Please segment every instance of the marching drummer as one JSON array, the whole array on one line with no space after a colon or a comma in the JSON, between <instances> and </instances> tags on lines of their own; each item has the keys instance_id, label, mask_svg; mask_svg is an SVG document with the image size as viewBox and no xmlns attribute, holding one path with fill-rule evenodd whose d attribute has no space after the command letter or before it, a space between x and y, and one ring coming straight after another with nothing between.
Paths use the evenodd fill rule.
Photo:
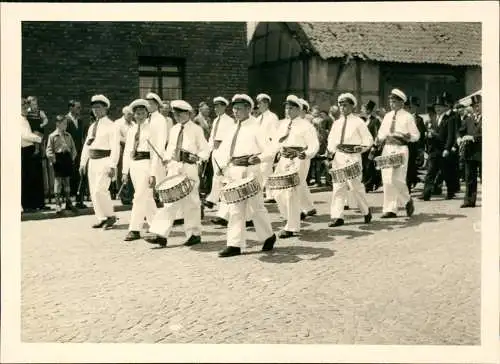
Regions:
<instances>
[{"instance_id":1,"label":"marching drummer","mask_svg":"<svg viewBox=\"0 0 500 364\"><path fill-rule=\"evenodd\" d=\"M128 184L129 172L134 189L134 195L128 233L124 240L129 241L140 239L140 231L145 218L150 225L153 217L156 212L156 205L153 194L153 186L150 185L151 156L150 146L148 142L151 138L151 125L149 120L148 103L145 99L137 99L132 102L129 107L133 114L135 122L128 132L123 155L122 184Z\"/></svg>"},{"instance_id":2,"label":"marching drummer","mask_svg":"<svg viewBox=\"0 0 500 364\"><path fill-rule=\"evenodd\" d=\"M172 100L171 105L176 123L171 130L170 139L162 158L167 167L168 177L179 175L185 175L194 182L194 187L189 195L173 203L166 203L155 215L149 230L154 236L145 238L146 242L166 247L168 237L179 209L183 211L185 236L189 239L183 245L190 246L201 243L201 215L200 210L199 183L198 162L207 160L209 156L209 147L202 128L194 123L191 119L192 108L190 104L183 100Z\"/></svg>"},{"instance_id":3,"label":"marching drummer","mask_svg":"<svg viewBox=\"0 0 500 364\"><path fill-rule=\"evenodd\" d=\"M250 117L250 113L254 106L253 100L247 95L237 95L233 95L232 102L233 112L235 116L236 122L228 132L229 137L225 138L222 142L217 153L224 176L228 181L238 181L253 176L261 186L263 181L259 163L272 161L274 154L270 142L256 118ZM261 251L268 251L272 250L276 241L276 237L272 230L269 215L265 207L262 193L258 193L252 197L239 202L229 204L229 211L227 235L227 247L219 253L219 257L230 257L240 255L246 246L245 225L249 209L252 213L252 217L258 239L264 243Z\"/></svg>"},{"instance_id":4,"label":"marching drummer","mask_svg":"<svg viewBox=\"0 0 500 364\"><path fill-rule=\"evenodd\" d=\"M84 146L83 146L79 169L81 176L88 175L89 186L91 199L95 214L99 222L91 226L94 228L103 228L108 229L112 227L116 221L112 202L109 190L109 186L112 180L116 175L116 167L118 163L120 154L120 136L118 127L107 115L110 104L109 99L103 95L94 95L91 99L92 110L96 120L89 128Z\"/></svg>"},{"instance_id":5,"label":"marching drummer","mask_svg":"<svg viewBox=\"0 0 500 364\"><path fill-rule=\"evenodd\" d=\"M381 172L382 176L384 195L383 213L381 218L393 218L397 217L398 201L404 202L407 216L411 216L414 212L414 204L406 184L406 177L408 165L408 143L418 141L420 134L417 128L414 118L404 107L407 97L404 92L398 89L393 89L389 96L389 103L391 110L384 117L376 139L376 144L381 145L383 144L382 157L395 153L403 155L403 165L387 168L383 168Z\"/></svg>"},{"instance_id":6,"label":"marching drummer","mask_svg":"<svg viewBox=\"0 0 500 364\"><path fill-rule=\"evenodd\" d=\"M372 220L372 215L367 201L365 188L362 182L362 160L361 153L371 147L373 143L373 138L364 121L359 117L353 114L353 111L357 105L357 100L351 93L343 93L338 98L338 104L342 115L339 120L334 123L329 134L327 150L333 155L332 165L334 170L344 168L354 163L359 165L359 175L345 182L336 183L334 178L330 213L331 215L331 221L328 227L335 227L344 225L343 215L345 202L350 189L353 198L364 216L364 222L368 223ZM354 145L353 150L349 151L341 149L342 145Z\"/></svg>"},{"instance_id":7,"label":"marching drummer","mask_svg":"<svg viewBox=\"0 0 500 364\"><path fill-rule=\"evenodd\" d=\"M302 104L299 98L294 95L290 95L286 98L285 107L285 111L289 118L281 123L273 139L273 143L275 150L280 152L280 157L275 172L280 173L296 170L299 175L299 185L294 187L275 191L274 195L279 207L280 212L285 218L287 222L283 229L279 234L279 238L290 238L300 231L301 203L302 196L306 193L300 189L307 189L306 179L310 163L310 159L316 154L319 148L319 142L315 128L308 120L304 119L300 116Z\"/></svg>"}]
</instances>

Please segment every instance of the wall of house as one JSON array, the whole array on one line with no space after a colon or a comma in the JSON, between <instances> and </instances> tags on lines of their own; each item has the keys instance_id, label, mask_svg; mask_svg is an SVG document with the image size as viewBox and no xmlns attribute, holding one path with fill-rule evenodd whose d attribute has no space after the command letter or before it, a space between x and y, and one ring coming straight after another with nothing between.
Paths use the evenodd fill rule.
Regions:
<instances>
[{"instance_id":1,"label":"wall of house","mask_svg":"<svg viewBox=\"0 0 500 364\"><path fill-rule=\"evenodd\" d=\"M482 75L481 68L479 67L467 67L465 71L465 91L466 95L469 95L481 89L482 87Z\"/></svg>"},{"instance_id":2,"label":"wall of house","mask_svg":"<svg viewBox=\"0 0 500 364\"><path fill-rule=\"evenodd\" d=\"M156 56L181 58L185 64L184 74L183 97L195 107L201 101L210 101L217 95L228 97L248 89L246 24L233 22L164 22L160 23L110 22L22 22L22 91L24 95L37 95L42 109L46 111L52 121L57 113L67 113L67 101L72 98L82 100L85 114L89 112L88 105L91 95L98 93L105 94L111 101L111 115L114 119L120 116L121 108L139 96L138 56Z\"/></svg>"}]
</instances>

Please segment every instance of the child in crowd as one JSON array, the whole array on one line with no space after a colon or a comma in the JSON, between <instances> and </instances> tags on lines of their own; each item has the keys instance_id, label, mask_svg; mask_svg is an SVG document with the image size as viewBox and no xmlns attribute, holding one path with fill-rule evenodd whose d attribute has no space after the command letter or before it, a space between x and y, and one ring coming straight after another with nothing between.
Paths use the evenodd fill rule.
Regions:
<instances>
[{"instance_id":1,"label":"child in crowd","mask_svg":"<svg viewBox=\"0 0 500 364\"><path fill-rule=\"evenodd\" d=\"M63 196L66 203L66 210L75 210L70 199L70 178L72 174L74 161L77 155L75 144L70 134L66 131L67 125L67 117L59 114L56 118L56 130L50 134L47 143L46 154L49 161L53 166L55 176L54 185L54 190L56 197L56 212L61 214L62 208Z\"/></svg>"}]
</instances>

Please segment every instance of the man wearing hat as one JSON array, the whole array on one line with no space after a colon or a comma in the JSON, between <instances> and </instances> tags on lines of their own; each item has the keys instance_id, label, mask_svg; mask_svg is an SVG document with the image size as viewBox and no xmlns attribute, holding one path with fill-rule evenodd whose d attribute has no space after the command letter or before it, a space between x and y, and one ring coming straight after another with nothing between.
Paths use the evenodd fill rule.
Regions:
<instances>
[{"instance_id":1,"label":"man wearing hat","mask_svg":"<svg viewBox=\"0 0 500 364\"><path fill-rule=\"evenodd\" d=\"M279 236L282 238L288 238L293 236L300 231L301 207L306 204L308 189L306 180L310 164L310 160L314 157L319 149L319 142L316 131L311 122L301 117L302 103L298 97L294 95L289 95L286 99L285 106L288 119L281 123L273 139L273 144L276 152L280 152L280 158L276 167L276 173L283 173L295 169L299 172L300 184L295 187L281 190L277 190L274 194L280 211L287 221Z\"/></svg>"},{"instance_id":2,"label":"man wearing hat","mask_svg":"<svg viewBox=\"0 0 500 364\"><path fill-rule=\"evenodd\" d=\"M95 121L89 128L84 146L82 152L80 163L80 175L88 174L88 177L91 199L98 222L92 228L102 228L109 229L116 221L109 189L112 179L116 177L116 169L120 154L120 137L119 130L115 123L108 118L107 113L110 106L110 102L108 98L103 95L94 95L91 99L92 112L95 116Z\"/></svg>"},{"instance_id":3,"label":"man wearing hat","mask_svg":"<svg viewBox=\"0 0 500 364\"><path fill-rule=\"evenodd\" d=\"M475 207L477 196L477 182L482 160L482 95L473 95L471 98L474 114L467 117L459 131L460 138L458 140L460 147L463 151L463 155L465 162L465 174L466 190L464 198L464 203L460 206L463 208Z\"/></svg>"},{"instance_id":4,"label":"man wearing hat","mask_svg":"<svg viewBox=\"0 0 500 364\"><path fill-rule=\"evenodd\" d=\"M401 166L393 168L386 168L382 169L382 177L384 192L384 201L382 218L393 218L397 217L398 201L404 202L407 216L412 216L414 209L414 204L407 187L406 183L406 179L408 164L408 142L415 142L419 139L420 135L414 119L412 115L404 109L404 103L408 100L404 92L398 89L393 89L389 96L389 103L391 111L385 114L378 133L376 143L383 144L382 156L394 153L402 153L404 158Z\"/></svg>"},{"instance_id":5,"label":"man wearing hat","mask_svg":"<svg viewBox=\"0 0 500 364\"><path fill-rule=\"evenodd\" d=\"M457 190L455 178L455 160L451 154L456 141L456 126L455 115L449 108L450 102L447 94L436 97L434 107L436 114L436 128L429 131L427 136L429 149L428 168L424 184L424 190L421 199L425 201L429 201L436 184L436 178L440 171L446 184L447 192L446 199L453 199Z\"/></svg>"},{"instance_id":6,"label":"man wearing hat","mask_svg":"<svg viewBox=\"0 0 500 364\"><path fill-rule=\"evenodd\" d=\"M366 192L376 191L381 185L381 176L380 171L375 168L375 164L373 160L368 158L370 152L366 152L362 154L363 166L363 183L365 187ZM376 105L374 101L370 100L362 106L362 112L365 123L369 131L372 136L373 140L376 138L381 123L379 119L375 114L375 107Z\"/></svg>"},{"instance_id":7,"label":"man wearing hat","mask_svg":"<svg viewBox=\"0 0 500 364\"><path fill-rule=\"evenodd\" d=\"M304 99L303 98L299 98L299 100L301 104L301 108L300 117L309 121L312 122L313 118L313 117L310 112L310 106L308 102Z\"/></svg>"},{"instance_id":8,"label":"man wearing hat","mask_svg":"<svg viewBox=\"0 0 500 364\"><path fill-rule=\"evenodd\" d=\"M418 177L418 173L417 156L422 155L425 145L425 137L426 129L425 124L422 118L418 115L417 111L420 106L420 99L415 96L410 96L406 103L408 112L409 112L413 115L418 131L419 129L420 137L417 142L411 142L408 144L409 152L408 169L406 181L407 181L407 186L410 192L413 186L414 186L420 181Z\"/></svg>"},{"instance_id":9,"label":"man wearing hat","mask_svg":"<svg viewBox=\"0 0 500 364\"><path fill-rule=\"evenodd\" d=\"M261 127L268 133L270 141L275 133L279 125L279 120L276 114L272 112L269 108L271 103L271 97L264 93L260 93L256 98L259 115L257 118ZM272 174L273 170L273 162L267 163L261 163L262 172L264 181L263 184L265 202L273 202L274 200L272 197L272 191L266 190L267 181L268 177Z\"/></svg>"},{"instance_id":10,"label":"man wearing hat","mask_svg":"<svg viewBox=\"0 0 500 364\"><path fill-rule=\"evenodd\" d=\"M371 147L373 143L373 138L363 120L352 113L357 105L357 100L351 93L343 93L338 98L338 104L342 114L341 118L333 125L328 137L328 144L327 149L333 155L332 164L336 170L354 162L362 163L361 153L364 149ZM335 227L344 225L343 215L344 209L344 204L347 197L348 190L352 191L352 195L364 217L364 223L370 223L372 216L366 198L365 186L361 183L362 175L357 178L350 180L344 183L333 183L332 199L331 204L331 222L328 227ZM337 149L338 146L344 144L357 145L351 154Z\"/></svg>"},{"instance_id":11,"label":"man wearing hat","mask_svg":"<svg viewBox=\"0 0 500 364\"><path fill-rule=\"evenodd\" d=\"M207 207L212 208L215 204L219 203L219 204L218 215L213 222L216 224L224 224L225 226L228 212L228 208L226 204L220 200L220 196L222 185L222 179L219 173L220 163L218 162L214 152L219 148L223 140L229 135L228 132L235 125L235 121L226 113L226 109L229 104L229 101L223 97L219 96L213 99L214 109L217 116L214 121L210 134L208 144L212 154L211 159L214 173L213 174L212 187L210 193L207 197L205 203Z\"/></svg>"},{"instance_id":12,"label":"man wearing hat","mask_svg":"<svg viewBox=\"0 0 500 364\"><path fill-rule=\"evenodd\" d=\"M163 104L161 98L156 94L150 91L145 98L148 103L148 109L150 113L150 121L149 119L151 134L150 141L157 151L164 151L169 139L170 129L166 119L159 111ZM150 176L155 177L155 182L158 183L166 177L166 172L162 162L154 152L151 158L151 165Z\"/></svg>"},{"instance_id":13,"label":"man wearing hat","mask_svg":"<svg viewBox=\"0 0 500 364\"><path fill-rule=\"evenodd\" d=\"M134 187L134 195L128 233L125 238L125 242L140 239L140 231L145 218L150 225L153 217L156 212L156 206L153 194L153 188L149 185L149 180L151 168L151 158L153 153L150 149L148 142L151 137L151 126L149 120L148 102L143 99L137 99L130 104L129 109L133 114L135 122L128 131L123 156L122 183L127 184L130 179Z\"/></svg>"},{"instance_id":14,"label":"man wearing hat","mask_svg":"<svg viewBox=\"0 0 500 364\"><path fill-rule=\"evenodd\" d=\"M190 246L201 243L201 219L200 206L198 162L208 160L209 154L209 147L204 135L202 128L191 120L192 106L184 100L172 100L171 105L177 124L172 128L168 144L162 159L167 167L168 177L182 174L194 181L194 187L189 195L179 201L165 204L155 215L149 230L154 236L144 238L148 243L157 244L161 247L166 247L168 237L179 210L182 210L184 218L184 229L187 240L183 245ZM150 186L155 187L155 180L151 177Z\"/></svg>"},{"instance_id":15,"label":"man wearing hat","mask_svg":"<svg viewBox=\"0 0 500 364\"><path fill-rule=\"evenodd\" d=\"M225 137L216 153L216 157L223 171L223 177L229 181L237 181L253 175L262 187L263 180L260 166L260 162L270 162L274 157L274 152L267 136L257 120L249 115L254 105L253 100L246 94L235 94L232 99L233 111L236 121L228 132L228 137ZM256 195L240 202L229 204L229 215L227 231L227 247L219 253L219 257L229 257L239 255L246 248L245 229L245 223L248 217L248 213L251 212L257 236L259 240L264 242L262 250L268 251L273 249L276 239L272 229L268 213L265 207L262 193L257 193Z\"/></svg>"},{"instance_id":16,"label":"man wearing hat","mask_svg":"<svg viewBox=\"0 0 500 364\"><path fill-rule=\"evenodd\" d=\"M114 121L119 130L120 136L120 157L117 168L116 191L120 190L123 179L122 173L123 167L123 155L128 132L134 124L134 117L133 112L128 105L122 108L122 117ZM117 196L122 200L123 203L131 203L133 193L133 189L132 182L129 180L125 187L127 187L122 189L121 196Z\"/></svg>"}]
</instances>

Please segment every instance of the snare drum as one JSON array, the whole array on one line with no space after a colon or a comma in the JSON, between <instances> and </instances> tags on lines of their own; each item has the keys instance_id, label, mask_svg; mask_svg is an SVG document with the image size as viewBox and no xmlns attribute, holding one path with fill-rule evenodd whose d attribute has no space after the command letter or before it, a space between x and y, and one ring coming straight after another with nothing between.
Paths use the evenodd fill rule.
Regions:
<instances>
[{"instance_id":1,"label":"snare drum","mask_svg":"<svg viewBox=\"0 0 500 364\"><path fill-rule=\"evenodd\" d=\"M157 193L158 192L160 201L164 203L172 203L180 200L188 196L192 191L194 187L194 184L192 180L186 176L182 175L169 176L156 186Z\"/></svg>"},{"instance_id":2,"label":"snare drum","mask_svg":"<svg viewBox=\"0 0 500 364\"><path fill-rule=\"evenodd\" d=\"M348 181L359 177L362 173L362 167L360 161L355 162L350 164L342 168L331 170L332 180L333 183L344 183Z\"/></svg>"},{"instance_id":3,"label":"snare drum","mask_svg":"<svg viewBox=\"0 0 500 364\"><path fill-rule=\"evenodd\" d=\"M266 187L270 190L279 190L292 188L300 184L299 172L295 171L294 172L274 173L268 177L267 183Z\"/></svg>"},{"instance_id":4,"label":"snare drum","mask_svg":"<svg viewBox=\"0 0 500 364\"><path fill-rule=\"evenodd\" d=\"M261 189L260 185L254 176L251 176L246 178L228 183L223 187L221 199L227 204L232 204L240 202L250 198L256 195Z\"/></svg>"},{"instance_id":5,"label":"snare drum","mask_svg":"<svg viewBox=\"0 0 500 364\"><path fill-rule=\"evenodd\" d=\"M376 169L396 168L400 167L404 162L404 154L402 153L392 153L394 154L390 154L382 156L375 157L374 160Z\"/></svg>"}]
</instances>

